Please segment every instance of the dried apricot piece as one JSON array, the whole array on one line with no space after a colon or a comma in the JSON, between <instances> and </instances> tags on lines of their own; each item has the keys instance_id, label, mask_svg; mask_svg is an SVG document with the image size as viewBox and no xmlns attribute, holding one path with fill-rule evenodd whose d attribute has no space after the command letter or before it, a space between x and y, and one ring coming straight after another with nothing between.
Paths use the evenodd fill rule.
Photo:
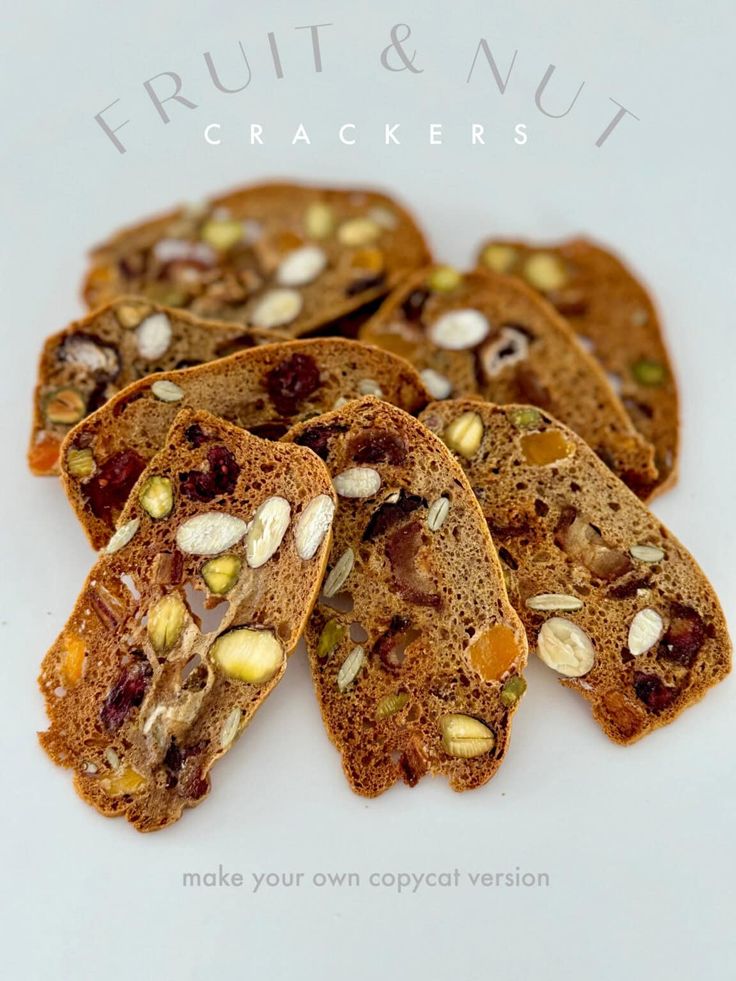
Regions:
<instances>
[{"instance_id":1,"label":"dried apricot piece","mask_svg":"<svg viewBox=\"0 0 736 981\"><path fill-rule=\"evenodd\" d=\"M73 633L67 635L64 640L65 653L61 665L61 674L63 683L67 687L73 687L81 679L86 648L83 639L77 634Z\"/></svg>"},{"instance_id":2,"label":"dried apricot piece","mask_svg":"<svg viewBox=\"0 0 736 981\"><path fill-rule=\"evenodd\" d=\"M60 441L56 438L47 436L33 446L29 452L28 459L29 466L33 473L40 475L44 475L49 472L55 470L59 461Z\"/></svg>"},{"instance_id":3,"label":"dried apricot piece","mask_svg":"<svg viewBox=\"0 0 736 981\"><path fill-rule=\"evenodd\" d=\"M573 455L575 451L574 445L568 442L562 432L556 429L550 429L543 432L529 433L521 437L521 447L526 463L535 466L540 466L552 464Z\"/></svg>"},{"instance_id":4,"label":"dried apricot piece","mask_svg":"<svg viewBox=\"0 0 736 981\"><path fill-rule=\"evenodd\" d=\"M479 635L469 648L469 656L471 663L485 681L498 680L505 672L509 670L521 653L513 630L504 624L496 624Z\"/></svg>"},{"instance_id":5,"label":"dried apricot piece","mask_svg":"<svg viewBox=\"0 0 736 981\"><path fill-rule=\"evenodd\" d=\"M360 340L412 361L418 356L422 342L420 337L413 339L408 331L400 326L373 324L368 323L361 331Z\"/></svg>"}]
</instances>

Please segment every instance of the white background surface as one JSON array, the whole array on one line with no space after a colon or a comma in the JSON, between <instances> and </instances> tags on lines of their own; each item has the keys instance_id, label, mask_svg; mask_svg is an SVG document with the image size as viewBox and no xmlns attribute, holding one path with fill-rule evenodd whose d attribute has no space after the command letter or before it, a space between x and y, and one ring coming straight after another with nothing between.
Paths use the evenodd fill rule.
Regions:
<instances>
[{"instance_id":1,"label":"white background surface","mask_svg":"<svg viewBox=\"0 0 736 981\"><path fill-rule=\"evenodd\" d=\"M105 821L75 797L70 775L48 762L34 738L46 722L35 680L41 656L63 624L93 558L54 481L30 478L24 463L35 362L42 338L82 312L77 292L87 247L116 227L157 209L247 180L275 175L382 185L399 193L424 221L439 257L463 264L481 236L489 232L554 236L587 231L621 249L652 285L661 304L682 388L684 427L681 481L654 507L709 573L734 623L734 318L732 44L736 19L731 1L552 0L481 5L471 2L350 5L324 0L273 5L80 2L23 4L5 15L2 42L2 379L0 401L4 608L2 614L2 869L5 910L0 918L0 968L6 978L344 978L405 977L596 979L733 976L735 777L732 679L670 727L625 750L605 740L582 702L535 662L506 763L487 788L457 797L439 780L367 801L351 794L321 726L303 659L294 657L286 677L239 745L214 771L211 799L166 833L140 837L121 821ZM513 871L517 868L550 875L549 888L422 888L413 895L369 886L370 872ZM215 870L220 863L231 872L304 872L301 889L183 889L182 872ZM197 111L175 106L165 127L145 98L141 82L164 70L178 70ZM378 60L395 21L409 21L422 75L388 74ZM207 77L201 52L210 50L231 79L240 70L236 40L242 40L254 70L251 86L235 96L216 92ZM503 67L520 52L503 98L483 71L465 85L473 51L484 34ZM534 90L550 62L559 67L549 91L563 105L584 78L587 87L568 117L546 120L534 106ZM116 97L129 152L118 156L91 119ZM335 890L309 885L315 871L361 873L362 886ZM295 26L324 22L324 73L314 75L308 37ZM592 145L614 110L609 95L635 112L600 150ZM275 81L265 39L270 29L279 36L286 78ZM359 147L341 147L334 132L343 121L359 124ZM222 123L223 146L207 147L201 133L208 122ZM382 124L399 121L402 147L382 145ZM487 147L467 145L472 121L486 123ZM266 126L266 146L247 146L250 121ZM426 126L445 122L446 143L428 147ZM298 122L310 129L312 146L289 144ZM528 126L527 146L512 143L517 121Z\"/></svg>"}]
</instances>

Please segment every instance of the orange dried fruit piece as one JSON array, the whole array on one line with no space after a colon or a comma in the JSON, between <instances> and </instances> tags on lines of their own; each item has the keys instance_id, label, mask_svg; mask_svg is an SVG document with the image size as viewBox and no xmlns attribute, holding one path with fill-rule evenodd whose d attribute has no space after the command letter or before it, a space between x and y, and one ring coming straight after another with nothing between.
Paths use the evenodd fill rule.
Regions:
<instances>
[{"instance_id":1,"label":"orange dried fruit piece","mask_svg":"<svg viewBox=\"0 0 736 981\"><path fill-rule=\"evenodd\" d=\"M112 777L102 779L102 784L107 793L113 796L118 796L136 793L144 787L146 783L145 779L140 773L129 767L127 767L114 773Z\"/></svg>"},{"instance_id":2,"label":"orange dried fruit piece","mask_svg":"<svg viewBox=\"0 0 736 981\"><path fill-rule=\"evenodd\" d=\"M417 357L422 346L421 337L417 334L415 339L413 333L402 326L378 325L368 323L362 330L360 334L360 340L365 343L370 344L407 359L412 360Z\"/></svg>"},{"instance_id":3,"label":"orange dried fruit piece","mask_svg":"<svg viewBox=\"0 0 736 981\"><path fill-rule=\"evenodd\" d=\"M57 438L47 436L33 446L28 455L28 460L29 466L33 473L43 475L56 470L59 460L60 442Z\"/></svg>"},{"instance_id":4,"label":"orange dried fruit piece","mask_svg":"<svg viewBox=\"0 0 736 981\"><path fill-rule=\"evenodd\" d=\"M78 683L81 678L82 674L86 649L83 639L76 633L67 634L64 640L65 653L61 665L61 676L65 687L72 687Z\"/></svg>"},{"instance_id":5,"label":"orange dried fruit piece","mask_svg":"<svg viewBox=\"0 0 736 981\"><path fill-rule=\"evenodd\" d=\"M485 681L497 680L509 670L521 653L513 630L505 624L496 624L479 635L469 648L469 657L472 665Z\"/></svg>"},{"instance_id":6,"label":"orange dried fruit piece","mask_svg":"<svg viewBox=\"0 0 736 981\"><path fill-rule=\"evenodd\" d=\"M526 463L535 466L542 466L554 463L573 455L575 451L574 445L568 442L562 432L556 429L550 429L543 432L536 432L527 434L521 437L521 447Z\"/></svg>"},{"instance_id":7,"label":"orange dried fruit piece","mask_svg":"<svg viewBox=\"0 0 736 981\"><path fill-rule=\"evenodd\" d=\"M351 269L362 274L370 274L377 275L383 271L385 263L385 258L383 252L378 247L365 247L355 251L351 257L350 262Z\"/></svg>"}]
</instances>

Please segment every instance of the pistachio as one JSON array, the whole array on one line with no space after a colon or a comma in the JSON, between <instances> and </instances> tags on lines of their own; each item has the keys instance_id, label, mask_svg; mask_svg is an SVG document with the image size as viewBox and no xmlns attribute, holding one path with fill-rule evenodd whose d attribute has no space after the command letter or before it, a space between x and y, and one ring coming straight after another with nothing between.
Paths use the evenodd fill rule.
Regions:
<instances>
[{"instance_id":1,"label":"pistachio","mask_svg":"<svg viewBox=\"0 0 736 981\"><path fill-rule=\"evenodd\" d=\"M194 516L183 523L178 529L176 535L176 542L180 550L187 554L202 555L217 555L235 545L245 535L248 525L241 519L223 512L206 512Z\"/></svg>"},{"instance_id":2,"label":"pistachio","mask_svg":"<svg viewBox=\"0 0 736 981\"><path fill-rule=\"evenodd\" d=\"M116 306L115 311L116 318L122 327L126 329L131 329L137 327L145 316L150 312L150 308L147 304L127 303L121 303Z\"/></svg>"},{"instance_id":3,"label":"pistachio","mask_svg":"<svg viewBox=\"0 0 736 981\"><path fill-rule=\"evenodd\" d=\"M374 220L364 217L357 217L343 222L338 229L337 236L340 243L346 246L352 247L368 245L375 241L381 235L381 228Z\"/></svg>"},{"instance_id":4,"label":"pistachio","mask_svg":"<svg viewBox=\"0 0 736 981\"><path fill-rule=\"evenodd\" d=\"M86 414L86 401L79 391L70 387L55 389L47 395L44 404L44 413L46 421L52 424L71 425L78 421Z\"/></svg>"},{"instance_id":5,"label":"pistachio","mask_svg":"<svg viewBox=\"0 0 736 981\"><path fill-rule=\"evenodd\" d=\"M202 568L202 576L210 592L216 595L223 595L230 591L238 580L242 569L242 561L238 556L231 554L225 554L209 560Z\"/></svg>"},{"instance_id":6,"label":"pistachio","mask_svg":"<svg viewBox=\"0 0 736 981\"><path fill-rule=\"evenodd\" d=\"M482 441L484 429L481 417L477 412L469 411L463 413L448 424L441 437L449 449L459 454L467 459L471 459L477 452Z\"/></svg>"},{"instance_id":7,"label":"pistachio","mask_svg":"<svg viewBox=\"0 0 736 981\"><path fill-rule=\"evenodd\" d=\"M303 304L302 295L293 288L276 288L267 292L260 297L252 309L249 320L253 326L264 328L271 328L285 325L293 321L300 314Z\"/></svg>"},{"instance_id":8,"label":"pistachio","mask_svg":"<svg viewBox=\"0 0 736 981\"><path fill-rule=\"evenodd\" d=\"M447 312L436 319L427 329L427 338L438 347L447 350L464 350L474 347L486 338L490 330L489 322L480 311L473 309L455 309Z\"/></svg>"},{"instance_id":9,"label":"pistachio","mask_svg":"<svg viewBox=\"0 0 736 981\"><path fill-rule=\"evenodd\" d=\"M363 666L365 659L365 651L363 647L359 645L353 648L347 656L340 668L337 677L337 687L340 692L344 693L352 683Z\"/></svg>"},{"instance_id":10,"label":"pistachio","mask_svg":"<svg viewBox=\"0 0 736 981\"><path fill-rule=\"evenodd\" d=\"M376 470L369 467L353 467L345 470L335 476L333 480L333 486L338 495L348 498L366 498L374 496L381 487L381 476Z\"/></svg>"},{"instance_id":11,"label":"pistachio","mask_svg":"<svg viewBox=\"0 0 736 981\"><path fill-rule=\"evenodd\" d=\"M243 227L239 221L230 219L209 219L202 227L200 231L200 239L219 252L226 252L241 241L243 237Z\"/></svg>"},{"instance_id":12,"label":"pistachio","mask_svg":"<svg viewBox=\"0 0 736 981\"><path fill-rule=\"evenodd\" d=\"M644 386L649 387L657 387L663 384L666 379L666 370L663 364L655 360L647 358L642 358L635 362L631 367L631 371L635 381Z\"/></svg>"},{"instance_id":13,"label":"pistachio","mask_svg":"<svg viewBox=\"0 0 736 981\"><path fill-rule=\"evenodd\" d=\"M440 724L443 746L446 752L452 756L465 759L472 758L491 752L494 748L496 740L494 732L486 725L473 717L457 713L451 713L440 718Z\"/></svg>"},{"instance_id":14,"label":"pistachio","mask_svg":"<svg viewBox=\"0 0 736 981\"><path fill-rule=\"evenodd\" d=\"M110 539L107 545L102 551L104 555L110 555L117 552L130 542L138 530L140 523L140 519L136 518L124 524L116 530Z\"/></svg>"},{"instance_id":15,"label":"pistachio","mask_svg":"<svg viewBox=\"0 0 736 981\"><path fill-rule=\"evenodd\" d=\"M355 555L352 548L348 547L342 554L327 577L324 584L323 591L325 597L330 598L339 593L349 576L353 568Z\"/></svg>"},{"instance_id":16,"label":"pistachio","mask_svg":"<svg viewBox=\"0 0 736 981\"><path fill-rule=\"evenodd\" d=\"M639 544L631 547L629 551L632 557L641 562L656 564L663 560L665 556L665 552L660 548L656 546L644 544Z\"/></svg>"},{"instance_id":17,"label":"pistachio","mask_svg":"<svg viewBox=\"0 0 736 981\"><path fill-rule=\"evenodd\" d=\"M525 693L527 687L527 683L523 677L515 674L506 680L501 691L500 699L503 705L509 708L513 707Z\"/></svg>"},{"instance_id":18,"label":"pistachio","mask_svg":"<svg viewBox=\"0 0 736 981\"><path fill-rule=\"evenodd\" d=\"M433 399L442 400L448 398L452 392L452 384L445 376L431 368L425 368L420 373L421 379L427 390Z\"/></svg>"},{"instance_id":19,"label":"pistachio","mask_svg":"<svg viewBox=\"0 0 736 981\"><path fill-rule=\"evenodd\" d=\"M276 280L280 285L292 287L305 285L315 280L323 271L327 264L327 257L323 250L315 245L306 245L289 252L281 262L276 272Z\"/></svg>"},{"instance_id":20,"label":"pistachio","mask_svg":"<svg viewBox=\"0 0 736 981\"><path fill-rule=\"evenodd\" d=\"M376 708L376 718L379 720L385 719L392 716L405 707L409 700L409 695L406 693L396 693L383 696L379 701Z\"/></svg>"},{"instance_id":21,"label":"pistachio","mask_svg":"<svg viewBox=\"0 0 736 981\"><path fill-rule=\"evenodd\" d=\"M335 504L332 498L324 493L314 498L307 506L297 520L295 531L295 542L297 553L302 560L310 560L316 553L330 530L335 510Z\"/></svg>"},{"instance_id":22,"label":"pistachio","mask_svg":"<svg viewBox=\"0 0 736 981\"><path fill-rule=\"evenodd\" d=\"M272 496L263 501L257 510L248 530L246 538L246 560L251 568L259 568L271 559L280 546L291 519L291 508L289 502L279 496Z\"/></svg>"},{"instance_id":23,"label":"pistachio","mask_svg":"<svg viewBox=\"0 0 736 981\"><path fill-rule=\"evenodd\" d=\"M432 290L436 292L451 292L457 288L462 282L462 276L457 270L450 266L439 266L432 271L427 279L427 286Z\"/></svg>"},{"instance_id":24,"label":"pistachio","mask_svg":"<svg viewBox=\"0 0 736 981\"><path fill-rule=\"evenodd\" d=\"M444 523L449 513L450 503L446 497L439 497L429 506L427 517L427 524L430 530L434 532L438 531Z\"/></svg>"},{"instance_id":25,"label":"pistachio","mask_svg":"<svg viewBox=\"0 0 736 981\"><path fill-rule=\"evenodd\" d=\"M242 712L240 708L235 707L226 718L221 729L220 740L220 748L225 749L231 745L238 733L242 718Z\"/></svg>"},{"instance_id":26,"label":"pistachio","mask_svg":"<svg viewBox=\"0 0 736 981\"><path fill-rule=\"evenodd\" d=\"M525 406L510 408L506 414L509 421L516 429L538 429L542 424L542 418L541 414L536 408Z\"/></svg>"},{"instance_id":27,"label":"pistachio","mask_svg":"<svg viewBox=\"0 0 736 981\"><path fill-rule=\"evenodd\" d=\"M526 605L529 609L539 611L575 611L581 609L584 605L583 601L576 597L568 594L544 593L529 597L526 601Z\"/></svg>"},{"instance_id":28,"label":"pistachio","mask_svg":"<svg viewBox=\"0 0 736 981\"><path fill-rule=\"evenodd\" d=\"M318 658L323 659L333 652L346 636L347 632L347 628L336 619L330 619L324 626L322 630L318 641L316 653Z\"/></svg>"},{"instance_id":29,"label":"pistachio","mask_svg":"<svg viewBox=\"0 0 736 981\"><path fill-rule=\"evenodd\" d=\"M513 265L516 260L517 254L516 249L509 245L501 243L492 243L484 249L481 256L481 260L484 265L496 272L503 273L507 272Z\"/></svg>"},{"instance_id":30,"label":"pistachio","mask_svg":"<svg viewBox=\"0 0 736 981\"><path fill-rule=\"evenodd\" d=\"M304 226L307 233L311 238L319 239L323 239L329 236L333 230L335 222L333 212L329 205L321 202L314 202L306 209L304 220Z\"/></svg>"},{"instance_id":31,"label":"pistachio","mask_svg":"<svg viewBox=\"0 0 736 981\"><path fill-rule=\"evenodd\" d=\"M165 379L161 379L151 384L151 393L159 400L168 403L173 403L181 400L184 396L184 391L172 381Z\"/></svg>"},{"instance_id":32,"label":"pistachio","mask_svg":"<svg viewBox=\"0 0 736 981\"><path fill-rule=\"evenodd\" d=\"M556 256L550 253L540 252L531 255L524 264L523 271L524 278L536 289L544 292L561 289L567 283L567 275L562 261Z\"/></svg>"},{"instance_id":33,"label":"pistachio","mask_svg":"<svg viewBox=\"0 0 736 981\"><path fill-rule=\"evenodd\" d=\"M147 479L139 492L139 500L142 507L152 519L160 519L166 517L171 513L173 506L173 494L172 483L169 478L155 475Z\"/></svg>"},{"instance_id":34,"label":"pistachio","mask_svg":"<svg viewBox=\"0 0 736 981\"><path fill-rule=\"evenodd\" d=\"M591 670L595 661L595 655L592 643L587 634L576 624L562 617L552 617L544 623L537 637L537 652L544 663L566 677L581 677Z\"/></svg>"},{"instance_id":35,"label":"pistachio","mask_svg":"<svg viewBox=\"0 0 736 981\"><path fill-rule=\"evenodd\" d=\"M210 649L209 655L228 677L248 683L258 685L263 684L272 679L278 671L284 661L284 652L274 634L267 630L244 627L236 627L219 636Z\"/></svg>"},{"instance_id":36,"label":"pistachio","mask_svg":"<svg viewBox=\"0 0 736 981\"><path fill-rule=\"evenodd\" d=\"M70 449L67 454L66 459L66 465L68 473L72 476L77 478L82 479L92 476L97 468L91 448L83 449Z\"/></svg>"},{"instance_id":37,"label":"pistachio","mask_svg":"<svg viewBox=\"0 0 736 981\"><path fill-rule=\"evenodd\" d=\"M175 646L181 635L186 617L186 608L180 596L176 593L171 593L158 600L148 612L147 631L149 639L154 650L158 655L169 651Z\"/></svg>"},{"instance_id":38,"label":"pistachio","mask_svg":"<svg viewBox=\"0 0 736 981\"><path fill-rule=\"evenodd\" d=\"M628 649L632 655L638 656L647 652L655 645L662 635L664 628L662 617L657 611L651 608L645 608L638 611L631 622L628 634Z\"/></svg>"}]
</instances>

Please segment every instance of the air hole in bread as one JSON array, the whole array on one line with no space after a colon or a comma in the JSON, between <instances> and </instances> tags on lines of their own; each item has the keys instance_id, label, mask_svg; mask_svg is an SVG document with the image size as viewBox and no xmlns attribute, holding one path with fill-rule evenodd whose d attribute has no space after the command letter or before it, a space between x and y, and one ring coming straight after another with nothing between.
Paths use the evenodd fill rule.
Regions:
<instances>
[{"instance_id":1,"label":"air hole in bread","mask_svg":"<svg viewBox=\"0 0 736 981\"><path fill-rule=\"evenodd\" d=\"M209 633L218 630L229 609L229 603L219 601L214 609L208 609L205 604L207 594L188 583L184 589L187 604L194 618L198 623L202 633Z\"/></svg>"}]
</instances>

